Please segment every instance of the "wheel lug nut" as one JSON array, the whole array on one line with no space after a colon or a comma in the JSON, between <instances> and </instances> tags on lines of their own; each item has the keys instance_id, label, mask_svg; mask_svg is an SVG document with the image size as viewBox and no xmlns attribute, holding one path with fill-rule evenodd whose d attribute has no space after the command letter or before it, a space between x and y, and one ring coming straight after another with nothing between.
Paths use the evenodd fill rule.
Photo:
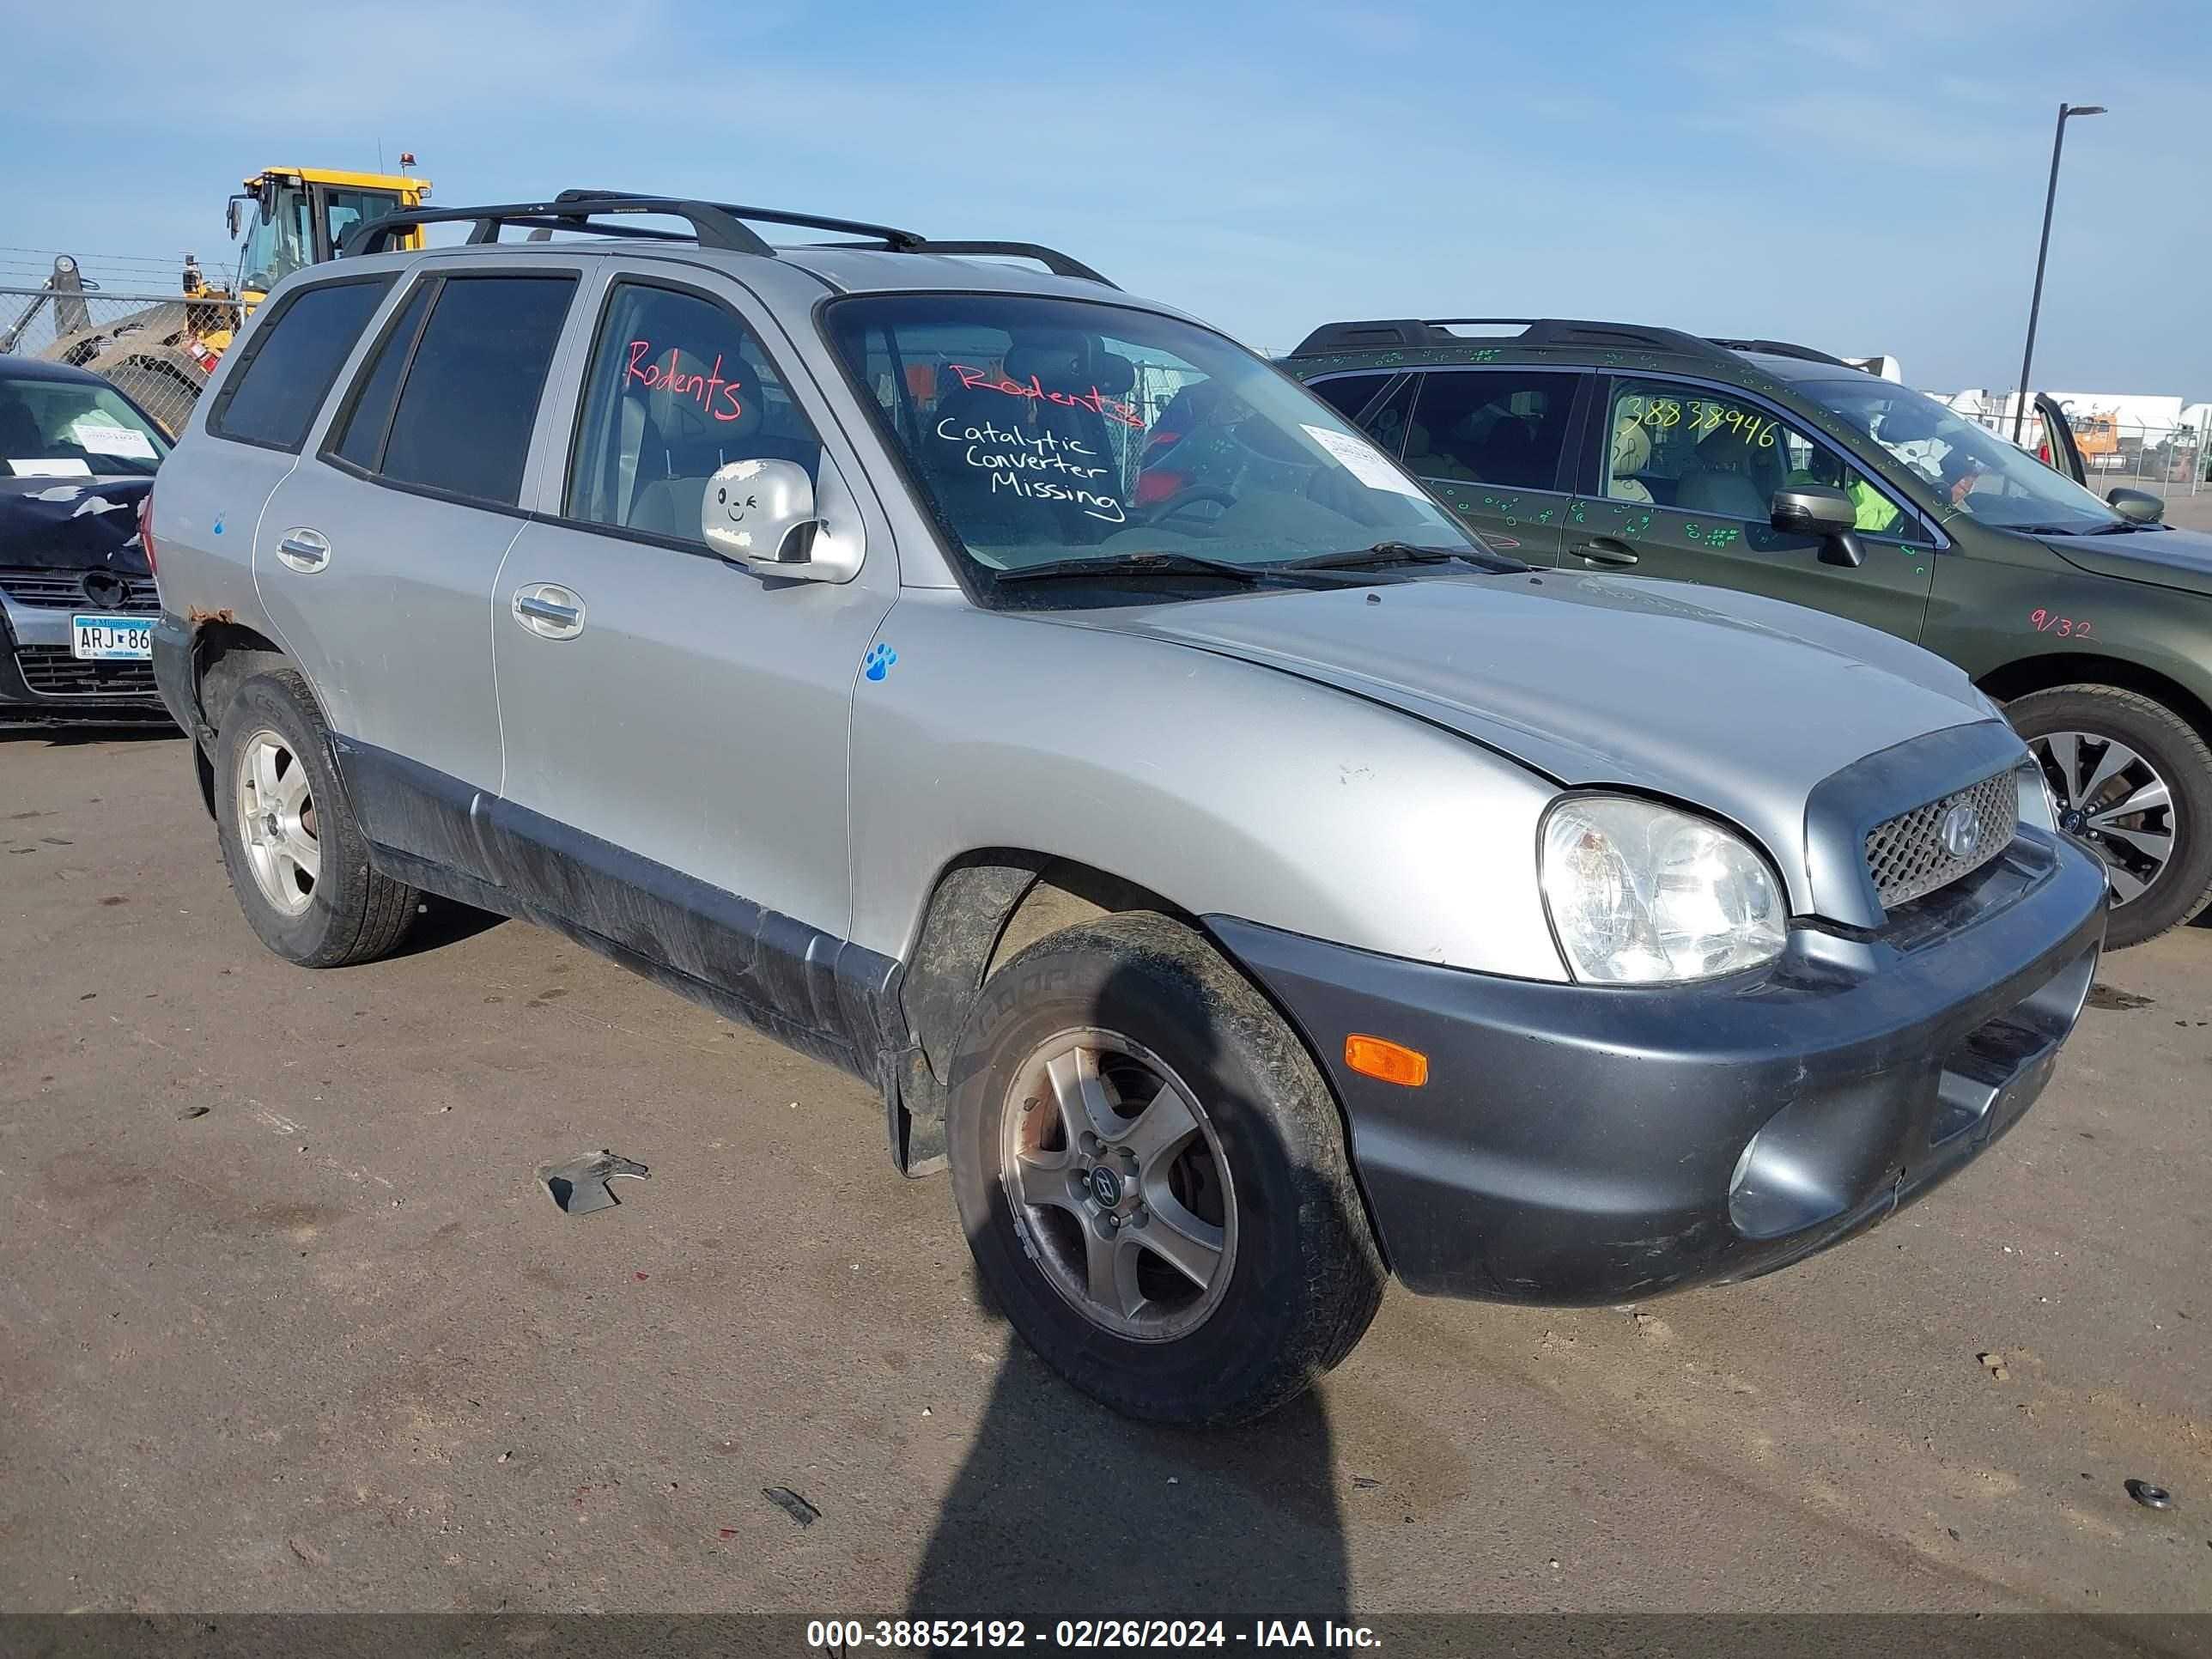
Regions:
<instances>
[{"instance_id":1,"label":"wheel lug nut","mask_svg":"<svg viewBox=\"0 0 2212 1659\"><path fill-rule=\"evenodd\" d=\"M1085 1131L1080 1138L1080 1148L1086 1155L1095 1158L1103 1151L1103 1143L1098 1136L1091 1132Z\"/></svg>"}]
</instances>

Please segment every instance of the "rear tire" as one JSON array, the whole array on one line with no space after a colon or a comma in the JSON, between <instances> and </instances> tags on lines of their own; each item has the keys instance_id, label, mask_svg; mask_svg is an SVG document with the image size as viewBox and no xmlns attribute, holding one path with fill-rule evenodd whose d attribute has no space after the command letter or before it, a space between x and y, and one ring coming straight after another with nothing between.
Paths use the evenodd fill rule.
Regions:
<instances>
[{"instance_id":1,"label":"rear tire","mask_svg":"<svg viewBox=\"0 0 2212 1659\"><path fill-rule=\"evenodd\" d=\"M2004 712L2040 763L2060 808L2063 829L2099 852L2115 875L2106 946L2117 950L2147 941L2197 916L2212 900L2212 749L2192 725L2165 705L2140 694L2105 685L2077 684L2034 693L2008 702ZM2122 811L2129 803L2154 802Z\"/></svg>"},{"instance_id":2,"label":"rear tire","mask_svg":"<svg viewBox=\"0 0 2212 1659\"><path fill-rule=\"evenodd\" d=\"M1191 928L1149 913L1114 915L1054 933L1017 955L988 983L958 1045L947 1120L957 1205L983 1280L1017 1331L1055 1370L1085 1393L1133 1418L1191 1425L1254 1419L1296 1397L1352 1351L1376 1311L1386 1274L1353 1182L1336 1103L1301 1042L1260 994Z\"/></svg>"},{"instance_id":3,"label":"rear tire","mask_svg":"<svg viewBox=\"0 0 2212 1659\"><path fill-rule=\"evenodd\" d=\"M247 921L272 952L298 965L319 968L352 965L384 957L398 945L417 913L416 890L374 871L337 778L327 729L301 676L289 668L246 680L229 703L216 747L214 771L217 828L226 867Z\"/></svg>"}]
</instances>

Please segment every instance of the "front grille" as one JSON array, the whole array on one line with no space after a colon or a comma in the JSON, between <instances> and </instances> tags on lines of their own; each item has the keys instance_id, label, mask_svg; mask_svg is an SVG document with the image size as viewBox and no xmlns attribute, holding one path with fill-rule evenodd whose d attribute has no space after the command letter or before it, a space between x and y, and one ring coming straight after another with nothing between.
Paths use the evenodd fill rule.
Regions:
<instances>
[{"instance_id":1,"label":"front grille","mask_svg":"<svg viewBox=\"0 0 2212 1659\"><path fill-rule=\"evenodd\" d=\"M2018 821L2018 786L2014 774L2008 769L1966 789L1911 810L1876 826L1865 836L1864 857L1882 906L1886 911L1934 891L1968 874L1997 857L2014 837ZM1943 828L1954 810L1963 805L1973 810L1980 830L1975 844L1964 858L1954 854L1944 843Z\"/></svg>"},{"instance_id":2,"label":"front grille","mask_svg":"<svg viewBox=\"0 0 2212 1659\"><path fill-rule=\"evenodd\" d=\"M151 662L142 660L79 660L65 647L24 645L17 650L17 659L26 684L34 692L49 696L74 698L123 697L151 700L158 696Z\"/></svg>"},{"instance_id":3,"label":"front grille","mask_svg":"<svg viewBox=\"0 0 2212 1659\"><path fill-rule=\"evenodd\" d=\"M0 568L0 590L19 604L36 608L63 609L102 614L154 614L161 609L155 578L114 573L124 586L125 597L120 603L109 604L93 599L84 586L87 571L45 568Z\"/></svg>"}]
</instances>

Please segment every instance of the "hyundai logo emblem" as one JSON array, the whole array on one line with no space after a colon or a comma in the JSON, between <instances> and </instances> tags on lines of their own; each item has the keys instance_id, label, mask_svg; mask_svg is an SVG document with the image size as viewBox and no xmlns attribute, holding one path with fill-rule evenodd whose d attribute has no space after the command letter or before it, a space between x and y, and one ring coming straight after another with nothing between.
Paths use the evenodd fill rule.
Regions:
<instances>
[{"instance_id":1,"label":"hyundai logo emblem","mask_svg":"<svg viewBox=\"0 0 2212 1659\"><path fill-rule=\"evenodd\" d=\"M1117 1173L1103 1165L1097 1165L1091 1170L1088 1179L1093 1197L1102 1206L1110 1209L1119 1203L1121 1194L1122 1184Z\"/></svg>"},{"instance_id":2,"label":"hyundai logo emblem","mask_svg":"<svg viewBox=\"0 0 2212 1659\"><path fill-rule=\"evenodd\" d=\"M1955 860L1962 861L1972 859L1978 850L1983 831L1980 817L1973 805L1962 802L1952 807L1942 817L1939 829L1940 840L1946 852Z\"/></svg>"},{"instance_id":3,"label":"hyundai logo emblem","mask_svg":"<svg viewBox=\"0 0 2212 1659\"><path fill-rule=\"evenodd\" d=\"M128 586L123 579L108 571L94 569L83 576L82 585L88 600L97 605L110 609L120 605L128 597Z\"/></svg>"}]
</instances>

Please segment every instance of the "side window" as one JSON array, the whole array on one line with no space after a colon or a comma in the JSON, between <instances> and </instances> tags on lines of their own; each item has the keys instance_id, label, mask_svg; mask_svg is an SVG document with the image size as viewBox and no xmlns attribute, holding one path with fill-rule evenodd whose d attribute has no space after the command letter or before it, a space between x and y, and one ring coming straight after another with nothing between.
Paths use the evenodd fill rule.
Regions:
<instances>
[{"instance_id":1,"label":"side window","mask_svg":"<svg viewBox=\"0 0 2212 1659\"><path fill-rule=\"evenodd\" d=\"M1574 374L1520 369L1431 370L1423 375L1408 425L1403 462L1417 476L1547 490L1556 487L1577 378Z\"/></svg>"},{"instance_id":2,"label":"side window","mask_svg":"<svg viewBox=\"0 0 2212 1659\"><path fill-rule=\"evenodd\" d=\"M516 505L538 407L576 282L567 276L446 276L438 284L396 404L378 471L386 479L504 507Z\"/></svg>"},{"instance_id":3,"label":"side window","mask_svg":"<svg viewBox=\"0 0 2212 1659\"><path fill-rule=\"evenodd\" d=\"M635 283L623 283L611 292L592 356L564 507L568 518L696 543L706 482L724 465L744 459L787 459L818 474L820 441L750 330L725 306L694 295Z\"/></svg>"},{"instance_id":4,"label":"side window","mask_svg":"<svg viewBox=\"0 0 2212 1659\"><path fill-rule=\"evenodd\" d=\"M297 290L253 335L245 361L237 366L205 425L217 436L296 453L344 362L390 285L390 276L318 285Z\"/></svg>"},{"instance_id":5,"label":"side window","mask_svg":"<svg viewBox=\"0 0 2212 1659\"><path fill-rule=\"evenodd\" d=\"M352 396L349 407L334 425L327 453L366 471L374 471L380 464L400 385L436 283L434 278L420 283L378 346Z\"/></svg>"},{"instance_id":6,"label":"side window","mask_svg":"<svg viewBox=\"0 0 2212 1659\"><path fill-rule=\"evenodd\" d=\"M1362 410L1391 378L1388 372L1334 376L1309 384L1309 389L1347 420L1357 422Z\"/></svg>"},{"instance_id":7,"label":"side window","mask_svg":"<svg viewBox=\"0 0 2212 1659\"><path fill-rule=\"evenodd\" d=\"M1705 388L1666 381L1615 380L1608 412L1609 448L1605 490L1607 497L1746 520L1765 521L1774 492L1786 485L1815 483L1841 489L1855 503L1861 532L1918 539L1918 524L1855 467L1791 422L1751 402Z\"/></svg>"}]
</instances>

